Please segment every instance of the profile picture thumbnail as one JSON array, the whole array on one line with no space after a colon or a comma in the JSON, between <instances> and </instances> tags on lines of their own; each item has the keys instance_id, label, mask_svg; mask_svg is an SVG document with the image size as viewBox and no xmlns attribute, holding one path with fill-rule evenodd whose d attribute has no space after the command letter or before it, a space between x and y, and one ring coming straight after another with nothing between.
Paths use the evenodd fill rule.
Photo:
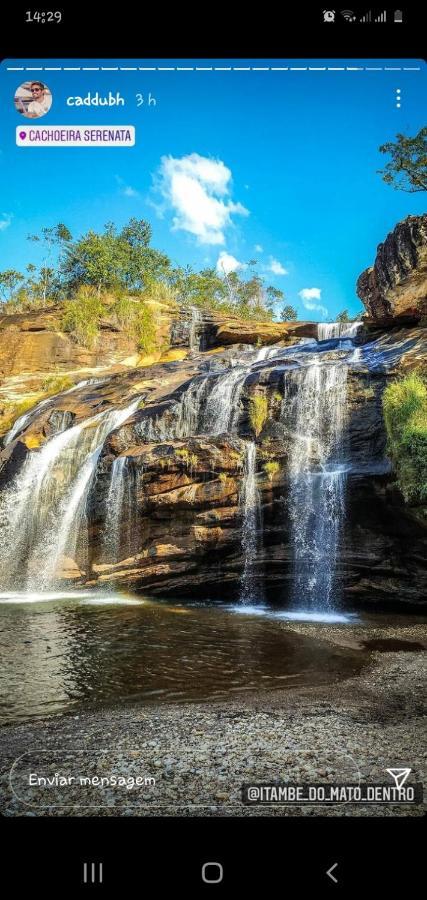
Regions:
<instances>
[{"instance_id":1,"label":"profile picture thumbnail","mask_svg":"<svg viewBox=\"0 0 427 900\"><path fill-rule=\"evenodd\" d=\"M21 84L16 91L14 99L16 109L19 113L28 118L38 118L43 116L50 110L52 103L52 95L47 85L39 80L27 81Z\"/></svg>"}]
</instances>

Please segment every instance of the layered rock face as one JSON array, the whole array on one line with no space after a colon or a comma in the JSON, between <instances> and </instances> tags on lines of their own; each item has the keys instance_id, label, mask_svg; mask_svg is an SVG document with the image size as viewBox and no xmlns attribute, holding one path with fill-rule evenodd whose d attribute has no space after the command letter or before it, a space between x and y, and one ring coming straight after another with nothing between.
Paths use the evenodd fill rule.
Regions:
<instances>
[{"instance_id":1,"label":"layered rock face","mask_svg":"<svg viewBox=\"0 0 427 900\"><path fill-rule=\"evenodd\" d=\"M26 313L0 316L0 373L2 377L18 376L24 373L35 382L38 376L55 370L59 372L79 371L83 369L92 370L102 368L106 371L125 366L129 356L133 360L126 365L135 365L137 357L135 345L121 330L108 323L104 323L99 341L93 350L89 350L73 342L68 334L62 332L60 327L61 307L53 307L48 309Z\"/></svg>"},{"instance_id":2,"label":"layered rock face","mask_svg":"<svg viewBox=\"0 0 427 900\"><path fill-rule=\"evenodd\" d=\"M90 585L113 582L121 587L157 595L235 600L241 590L244 549L242 540L246 445L253 435L249 414L251 399L264 396L269 413L256 441L256 479L262 531L253 560L253 578L268 601L287 606L294 574L290 500L290 454L294 437L284 425L283 404L292 401L282 367L273 361L247 376L239 401L237 435L195 435L167 440L146 440L147 436L176 431L176 402L187 394L191 380L182 389L139 411L107 439L99 465L89 510L92 556L83 580ZM345 490L347 513L337 571L344 607L419 604L427 595L427 531L405 506L387 458L381 399L387 379L396 372L404 354L408 365L416 363L419 346L415 340L408 347L407 332L389 334L377 344L378 366L349 368L345 433L345 456L350 467ZM108 537L108 518L113 466L123 460L120 517L115 522L119 540ZM418 341L424 337L420 328Z\"/></svg>"},{"instance_id":3,"label":"layered rock face","mask_svg":"<svg viewBox=\"0 0 427 900\"><path fill-rule=\"evenodd\" d=\"M10 506L20 502L20 476L28 461L41 459L51 480L38 495L59 498L64 477L70 489L56 509L58 529L75 503L74 529L85 534L85 548L80 554L78 542L65 544L58 578L66 582L95 586L115 585L127 590L168 597L234 600L240 596L245 571L249 569L256 595L285 607L290 603L295 575L295 528L305 515L308 536L320 509L333 532L335 519L346 509L333 561L344 607L420 603L427 597L427 529L403 502L387 457L381 398L388 380L426 360L427 340L425 327L392 328L371 342L365 334L356 344L338 340L316 344L317 326L312 323L252 323L189 311L170 326L177 353L185 353L186 358L137 369L111 358L96 380L50 398L28 413L0 452L0 488L14 491L6 498ZM311 507L330 458L324 451L338 414L343 416L339 460L346 475L342 495L337 495L337 481L325 482L323 506ZM403 253L404 238L399 239L402 277L391 266L398 250L384 251L382 278L393 284L388 290L409 289L409 256ZM299 457L304 457L316 488L304 493L299 507L295 499L295 471L304 476ZM126 408L126 419L96 440L98 416ZM66 439L76 425L88 450L75 472L71 472L79 447ZM422 239L416 241L413 227L413 273L422 271ZM10 331L4 331L0 349L9 366L7 378L14 378L9 346ZM64 447L49 470L50 443L63 434ZM16 334L36 334L40 320L27 316ZM57 339L54 311L49 312L40 333ZM338 411L335 387L342 389ZM87 495L81 488L87 468ZM49 516L51 544L56 535ZM254 470L248 471L249 447ZM323 410L319 429L319 403Z\"/></svg>"},{"instance_id":4,"label":"layered rock face","mask_svg":"<svg viewBox=\"0 0 427 900\"><path fill-rule=\"evenodd\" d=\"M427 314L427 215L410 216L396 225L394 229L378 247L374 265L363 272L357 281L357 293L364 304L370 316L375 322L386 324L392 320L417 322Z\"/></svg>"},{"instance_id":5,"label":"layered rock face","mask_svg":"<svg viewBox=\"0 0 427 900\"><path fill-rule=\"evenodd\" d=\"M260 322L250 319L242 319L236 316L225 316L218 312L209 312L192 308L180 311L179 315L172 321L170 336L172 347L184 347L204 351L216 348L235 346L239 344L251 346L266 346L275 344L281 340L290 345L303 337L316 338L317 334L317 324L312 322L297 321L281 322Z\"/></svg>"},{"instance_id":6,"label":"layered rock face","mask_svg":"<svg viewBox=\"0 0 427 900\"><path fill-rule=\"evenodd\" d=\"M154 303L158 349L147 355L138 351L136 340L130 338L125 330L107 318L100 323L100 332L94 347L89 349L80 345L60 328L64 309L62 305L26 312L0 316L0 433L2 432L1 411L9 405L34 400L34 404L41 399L46 377L52 374L56 376L65 375L76 383L89 378L105 377L113 373L128 372L136 367L147 368L159 362L184 359L201 351L212 351L237 344L252 346L265 346L281 341L289 345L304 337L316 337L315 323L279 323L250 321L191 308L178 308L176 304Z\"/></svg>"}]
</instances>

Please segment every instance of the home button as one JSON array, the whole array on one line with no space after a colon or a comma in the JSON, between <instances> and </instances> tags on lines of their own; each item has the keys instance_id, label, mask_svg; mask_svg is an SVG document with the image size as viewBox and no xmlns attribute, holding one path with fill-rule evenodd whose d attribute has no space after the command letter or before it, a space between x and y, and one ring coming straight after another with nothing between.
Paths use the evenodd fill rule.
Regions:
<instances>
[{"instance_id":1,"label":"home button","mask_svg":"<svg viewBox=\"0 0 427 900\"><path fill-rule=\"evenodd\" d=\"M207 862L203 864L201 872L202 876L202 882L210 884L216 884L222 882L223 878L223 867L221 863L217 862Z\"/></svg>"}]
</instances>

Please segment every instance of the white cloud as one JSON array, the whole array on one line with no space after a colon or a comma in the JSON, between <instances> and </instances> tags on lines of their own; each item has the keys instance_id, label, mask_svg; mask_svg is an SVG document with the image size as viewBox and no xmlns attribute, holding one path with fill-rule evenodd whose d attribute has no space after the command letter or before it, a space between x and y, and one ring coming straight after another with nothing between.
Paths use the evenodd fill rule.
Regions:
<instances>
[{"instance_id":1,"label":"white cloud","mask_svg":"<svg viewBox=\"0 0 427 900\"><path fill-rule=\"evenodd\" d=\"M256 244L254 247L255 252L261 253L263 252L263 248L260 244Z\"/></svg>"},{"instance_id":2,"label":"white cloud","mask_svg":"<svg viewBox=\"0 0 427 900\"><path fill-rule=\"evenodd\" d=\"M304 288L299 292L299 296L300 296L303 302L317 299L320 300L321 298L321 288Z\"/></svg>"},{"instance_id":3,"label":"white cloud","mask_svg":"<svg viewBox=\"0 0 427 900\"><path fill-rule=\"evenodd\" d=\"M190 155L178 158L164 156L161 160L159 187L165 201L174 211L172 230L184 230L195 236L201 244L221 245L225 243L225 229L233 224L232 215L249 215L248 210L240 203L235 203L229 198L231 183L231 172L222 161L203 157L196 153Z\"/></svg>"},{"instance_id":4,"label":"white cloud","mask_svg":"<svg viewBox=\"0 0 427 900\"><path fill-rule=\"evenodd\" d=\"M123 196L130 197L135 197L139 196L139 192L131 186L126 184L124 180L120 176L116 176L116 181L120 188L120 192Z\"/></svg>"},{"instance_id":5,"label":"white cloud","mask_svg":"<svg viewBox=\"0 0 427 900\"><path fill-rule=\"evenodd\" d=\"M12 220L12 216L11 215L6 213L2 213L1 215L0 222L0 231L3 231L7 229L10 225Z\"/></svg>"},{"instance_id":6,"label":"white cloud","mask_svg":"<svg viewBox=\"0 0 427 900\"><path fill-rule=\"evenodd\" d=\"M271 256L270 261L268 268L269 271L276 275L285 275L289 274L288 270L284 268L284 266L277 260L272 257Z\"/></svg>"},{"instance_id":7,"label":"white cloud","mask_svg":"<svg viewBox=\"0 0 427 900\"><path fill-rule=\"evenodd\" d=\"M305 288L299 291L299 295L305 308L311 311L317 311L321 313L324 319L328 314L327 308L320 303L314 302L321 299L321 289L313 287L314 288Z\"/></svg>"},{"instance_id":8,"label":"white cloud","mask_svg":"<svg viewBox=\"0 0 427 900\"><path fill-rule=\"evenodd\" d=\"M229 254L225 251L221 251L216 264L216 269L219 274L228 274L237 270L246 268L246 264L242 263L236 259L233 255Z\"/></svg>"}]
</instances>

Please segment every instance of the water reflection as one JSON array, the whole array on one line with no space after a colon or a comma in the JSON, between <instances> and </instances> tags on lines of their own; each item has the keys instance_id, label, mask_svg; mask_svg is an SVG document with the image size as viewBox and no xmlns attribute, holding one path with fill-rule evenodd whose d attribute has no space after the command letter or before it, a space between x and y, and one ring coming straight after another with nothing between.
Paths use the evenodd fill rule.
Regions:
<instances>
[{"instance_id":1,"label":"water reflection","mask_svg":"<svg viewBox=\"0 0 427 900\"><path fill-rule=\"evenodd\" d=\"M0 642L2 659L0 681L0 718L2 722L25 720L90 706L125 701L200 701L263 688L327 681L356 671L362 664L362 654L342 650L289 631L273 618L254 615L237 616L234 611L222 608L177 606L89 593L85 590L80 600L73 594L44 602L39 599L31 603L7 602L0 603Z\"/></svg>"}]
</instances>

